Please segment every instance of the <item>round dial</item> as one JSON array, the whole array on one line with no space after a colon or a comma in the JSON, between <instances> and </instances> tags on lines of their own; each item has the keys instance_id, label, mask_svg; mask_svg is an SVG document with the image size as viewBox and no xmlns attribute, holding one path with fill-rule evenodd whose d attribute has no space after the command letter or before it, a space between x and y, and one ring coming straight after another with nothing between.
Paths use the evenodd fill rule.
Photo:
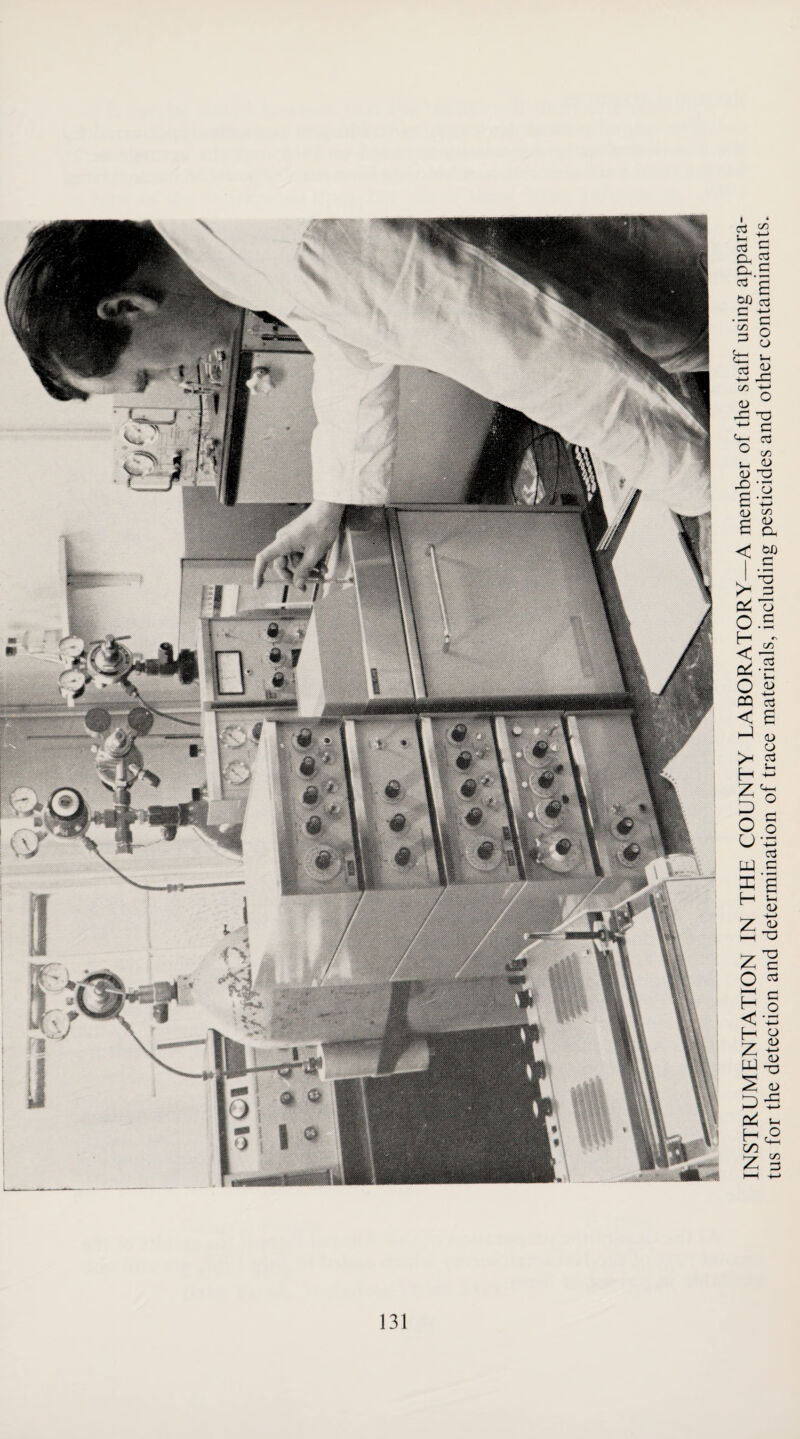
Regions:
<instances>
[{"instance_id":1,"label":"round dial","mask_svg":"<svg viewBox=\"0 0 800 1439\"><path fill-rule=\"evenodd\" d=\"M157 459L147 451L138 451L125 459L123 463L124 470L131 476L138 477L154 473L157 468Z\"/></svg>"},{"instance_id":2,"label":"round dial","mask_svg":"<svg viewBox=\"0 0 800 1439\"><path fill-rule=\"evenodd\" d=\"M60 656L66 661L71 661L77 659L84 653L85 647L84 642L80 637L72 635L66 635L58 642L58 648Z\"/></svg>"},{"instance_id":3,"label":"round dial","mask_svg":"<svg viewBox=\"0 0 800 1439\"><path fill-rule=\"evenodd\" d=\"M151 423L140 421L130 421L123 426L122 437L130 444L136 446L142 446L155 441L158 435L158 428Z\"/></svg>"},{"instance_id":4,"label":"round dial","mask_svg":"<svg viewBox=\"0 0 800 1439\"><path fill-rule=\"evenodd\" d=\"M250 766L243 760L234 760L222 768L223 779L227 782L233 785L240 785L245 783L249 780L251 773Z\"/></svg>"},{"instance_id":5,"label":"round dial","mask_svg":"<svg viewBox=\"0 0 800 1439\"><path fill-rule=\"evenodd\" d=\"M46 993L57 993L65 989L69 981L69 974L65 965L58 962L50 962L42 967L38 976L39 987Z\"/></svg>"},{"instance_id":6,"label":"round dial","mask_svg":"<svg viewBox=\"0 0 800 1439\"><path fill-rule=\"evenodd\" d=\"M12 850L16 857L25 859L34 857L39 847L39 838L32 829L20 829L13 833L10 841Z\"/></svg>"},{"instance_id":7,"label":"round dial","mask_svg":"<svg viewBox=\"0 0 800 1439\"><path fill-rule=\"evenodd\" d=\"M31 813L39 802L36 793L31 786L20 785L11 794L10 799L11 807L18 816L25 816Z\"/></svg>"},{"instance_id":8,"label":"round dial","mask_svg":"<svg viewBox=\"0 0 800 1439\"><path fill-rule=\"evenodd\" d=\"M222 730L220 734L220 743L230 748L238 748L245 744L247 740L247 733L244 727L240 725L227 725Z\"/></svg>"},{"instance_id":9,"label":"round dial","mask_svg":"<svg viewBox=\"0 0 800 1439\"><path fill-rule=\"evenodd\" d=\"M70 1028L70 1018L65 1010L51 1010L45 1012L41 1021L41 1029L47 1039L61 1040L66 1037Z\"/></svg>"},{"instance_id":10,"label":"round dial","mask_svg":"<svg viewBox=\"0 0 800 1439\"><path fill-rule=\"evenodd\" d=\"M86 682L84 674L79 669L68 669L60 673L58 680L59 689L65 696L78 696L83 692Z\"/></svg>"},{"instance_id":11,"label":"round dial","mask_svg":"<svg viewBox=\"0 0 800 1439\"><path fill-rule=\"evenodd\" d=\"M73 818L78 812L81 806L81 797L79 793L70 787L63 787L53 792L50 801L50 807L59 818L66 819Z\"/></svg>"}]
</instances>

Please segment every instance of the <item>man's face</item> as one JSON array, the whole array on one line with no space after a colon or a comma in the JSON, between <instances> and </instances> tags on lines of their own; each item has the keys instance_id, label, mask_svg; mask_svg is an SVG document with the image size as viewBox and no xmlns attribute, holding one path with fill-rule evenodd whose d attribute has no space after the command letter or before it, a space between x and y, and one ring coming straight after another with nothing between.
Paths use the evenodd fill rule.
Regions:
<instances>
[{"instance_id":1,"label":"man's face","mask_svg":"<svg viewBox=\"0 0 800 1439\"><path fill-rule=\"evenodd\" d=\"M61 373L69 383L87 395L143 392L151 380L169 378L180 382L184 378L192 378L198 362L217 347L229 348L240 313L238 308L212 293L182 264L163 276L162 299L154 299L146 292L137 291L134 279L129 290L105 298L98 307L98 314L105 324L129 326L130 338L111 373L98 377L83 377L64 366Z\"/></svg>"}]
</instances>

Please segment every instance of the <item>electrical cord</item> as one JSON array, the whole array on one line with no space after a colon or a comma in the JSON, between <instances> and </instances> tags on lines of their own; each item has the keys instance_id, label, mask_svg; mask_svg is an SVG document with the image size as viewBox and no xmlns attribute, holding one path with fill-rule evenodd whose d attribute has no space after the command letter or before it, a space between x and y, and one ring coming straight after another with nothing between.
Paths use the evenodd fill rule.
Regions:
<instances>
[{"instance_id":1,"label":"electrical cord","mask_svg":"<svg viewBox=\"0 0 800 1439\"><path fill-rule=\"evenodd\" d=\"M199 1072L185 1071L168 1064L151 1051L137 1035L130 1024L120 1015L116 1015L118 1021L148 1057L165 1070L180 1077L207 1080L226 1077L238 1078L244 1074L267 1072L276 1072L281 1068L303 1069L304 1061L258 1066L251 1066L244 1069L237 1069L234 1075L223 1069L204 1070Z\"/></svg>"},{"instance_id":2,"label":"electrical cord","mask_svg":"<svg viewBox=\"0 0 800 1439\"><path fill-rule=\"evenodd\" d=\"M126 684L126 689L136 697L146 710L154 715L167 720L190 727L199 732L198 722L194 719L190 720L168 713L157 708L145 699L129 679Z\"/></svg>"},{"instance_id":3,"label":"electrical cord","mask_svg":"<svg viewBox=\"0 0 800 1439\"><path fill-rule=\"evenodd\" d=\"M174 1066L168 1064L152 1052L138 1037L129 1023L119 1014L117 1020L146 1055L166 1071L181 1077L193 1079L210 1080L218 1077L219 1073L217 1070L206 1070L198 1072L181 1070Z\"/></svg>"},{"instance_id":4,"label":"electrical cord","mask_svg":"<svg viewBox=\"0 0 800 1439\"><path fill-rule=\"evenodd\" d=\"M95 842L85 837L84 842L97 858L118 876L137 889L153 892L181 892L208 888L241 886L245 885L245 880L214 881L185 883L178 882L164 885L155 885L135 880L101 854Z\"/></svg>"}]
</instances>

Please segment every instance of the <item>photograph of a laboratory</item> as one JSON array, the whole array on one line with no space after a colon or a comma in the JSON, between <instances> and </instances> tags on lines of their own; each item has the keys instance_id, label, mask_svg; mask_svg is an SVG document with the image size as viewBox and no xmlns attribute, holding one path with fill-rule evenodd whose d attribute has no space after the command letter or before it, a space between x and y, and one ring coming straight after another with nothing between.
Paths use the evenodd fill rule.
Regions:
<instances>
[{"instance_id":1,"label":"photograph of a laboratory","mask_svg":"<svg viewBox=\"0 0 800 1439\"><path fill-rule=\"evenodd\" d=\"M9 1189L703 1180L718 1178L711 620L707 239L704 216L609 216L490 220L61 221L0 227L0 267L8 282L0 331L2 498L2 937L4 1186Z\"/></svg>"}]
</instances>

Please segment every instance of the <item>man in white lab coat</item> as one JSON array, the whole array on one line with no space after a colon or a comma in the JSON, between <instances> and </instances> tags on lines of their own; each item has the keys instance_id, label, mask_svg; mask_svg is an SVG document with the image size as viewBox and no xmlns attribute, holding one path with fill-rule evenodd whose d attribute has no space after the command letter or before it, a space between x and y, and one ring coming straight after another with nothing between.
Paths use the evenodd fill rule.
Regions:
<instances>
[{"instance_id":1,"label":"man in white lab coat","mask_svg":"<svg viewBox=\"0 0 800 1439\"><path fill-rule=\"evenodd\" d=\"M704 222L698 217L615 217L594 219L479 221L462 220L128 221L58 222L35 231L7 286L6 304L13 328L43 384L58 399L144 389L154 377L181 373L214 347L228 344L243 308L271 312L295 329L315 356L313 400L318 422L312 440L313 502L256 557L256 584L270 563L301 585L332 544L345 506L388 503L397 425L398 365L432 369L553 428L617 467L629 480L683 514L705 514L710 501L707 417L672 377L677 371L707 368L707 306Z\"/></svg>"}]
</instances>

